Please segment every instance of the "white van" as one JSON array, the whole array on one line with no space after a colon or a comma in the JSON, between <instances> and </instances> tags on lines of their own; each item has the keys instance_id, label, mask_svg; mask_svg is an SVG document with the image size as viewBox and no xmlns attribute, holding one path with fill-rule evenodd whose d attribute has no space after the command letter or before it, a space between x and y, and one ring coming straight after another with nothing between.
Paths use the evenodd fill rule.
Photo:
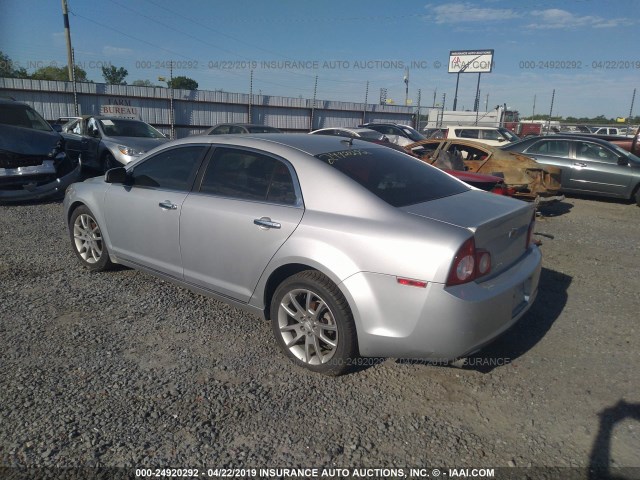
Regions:
<instances>
[{"instance_id":1,"label":"white van","mask_svg":"<svg viewBox=\"0 0 640 480\"><path fill-rule=\"evenodd\" d=\"M455 138L471 140L494 146L503 146L521 139L508 129L501 127L458 126L450 126L443 129L447 139Z\"/></svg>"}]
</instances>

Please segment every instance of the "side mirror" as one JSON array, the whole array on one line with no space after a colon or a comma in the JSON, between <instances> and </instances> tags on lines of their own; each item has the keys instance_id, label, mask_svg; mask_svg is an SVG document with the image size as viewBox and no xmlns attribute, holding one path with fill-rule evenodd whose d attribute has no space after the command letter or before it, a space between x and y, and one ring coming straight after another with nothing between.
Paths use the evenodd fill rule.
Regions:
<instances>
[{"instance_id":1,"label":"side mirror","mask_svg":"<svg viewBox=\"0 0 640 480\"><path fill-rule=\"evenodd\" d=\"M89 126L88 131L89 136L95 137L99 137L99 132L97 128L95 127L90 127Z\"/></svg>"},{"instance_id":2,"label":"side mirror","mask_svg":"<svg viewBox=\"0 0 640 480\"><path fill-rule=\"evenodd\" d=\"M625 166L629 164L629 162L627 158L623 156L619 157L618 156L617 164L621 166Z\"/></svg>"},{"instance_id":3,"label":"side mirror","mask_svg":"<svg viewBox=\"0 0 640 480\"><path fill-rule=\"evenodd\" d=\"M105 183L112 183L129 184L131 179L127 172L127 170L123 167L117 167L107 171L105 175Z\"/></svg>"}]
</instances>

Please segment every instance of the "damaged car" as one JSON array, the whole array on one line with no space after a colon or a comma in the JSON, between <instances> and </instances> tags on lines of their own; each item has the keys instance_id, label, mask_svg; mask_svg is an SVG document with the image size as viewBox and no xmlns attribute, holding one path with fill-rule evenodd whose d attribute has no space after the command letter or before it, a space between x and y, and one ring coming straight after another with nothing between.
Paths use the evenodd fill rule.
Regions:
<instances>
[{"instance_id":1,"label":"damaged car","mask_svg":"<svg viewBox=\"0 0 640 480\"><path fill-rule=\"evenodd\" d=\"M477 142L454 139L429 139L404 146L407 151L416 152L418 147L422 147L421 159L431 164L435 163L446 154L462 161L468 172L500 176L508 188L512 189L514 197L524 200L548 202L563 199L559 194L561 186L561 170L557 167L540 164L522 153L508 152L501 149Z\"/></svg>"},{"instance_id":2,"label":"damaged car","mask_svg":"<svg viewBox=\"0 0 640 480\"><path fill-rule=\"evenodd\" d=\"M7 99L0 99L0 203L36 200L62 195L68 185L78 180L80 173L80 162L69 158L65 152L64 139L30 105Z\"/></svg>"},{"instance_id":3,"label":"damaged car","mask_svg":"<svg viewBox=\"0 0 640 480\"><path fill-rule=\"evenodd\" d=\"M166 136L149 124L140 120L106 116L82 116L73 118L62 127L62 134L65 138L68 155L75 159L80 158L83 166L105 172L109 169L123 166L150 150L169 141Z\"/></svg>"}]
</instances>

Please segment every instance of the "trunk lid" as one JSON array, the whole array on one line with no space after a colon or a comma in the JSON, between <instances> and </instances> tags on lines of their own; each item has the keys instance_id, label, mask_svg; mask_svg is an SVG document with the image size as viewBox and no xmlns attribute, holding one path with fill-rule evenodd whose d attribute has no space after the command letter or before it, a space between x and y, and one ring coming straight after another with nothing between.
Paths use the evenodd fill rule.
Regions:
<instances>
[{"instance_id":1,"label":"trunk lid","mask_svg":"<svg viewBox=\"0 0 640 480\"><path fill-rule=\"evenodd\" d=\"M473 190L464 193L401 208L405 212L415 215L447 223L469 230L474 235L476 248L487 250L491 255L492 266L490 275L498 274L513 265L525 252L528 246L526 245L529 226L534 214L534 205L510 198Z\"/></svg>"}]
</instances>

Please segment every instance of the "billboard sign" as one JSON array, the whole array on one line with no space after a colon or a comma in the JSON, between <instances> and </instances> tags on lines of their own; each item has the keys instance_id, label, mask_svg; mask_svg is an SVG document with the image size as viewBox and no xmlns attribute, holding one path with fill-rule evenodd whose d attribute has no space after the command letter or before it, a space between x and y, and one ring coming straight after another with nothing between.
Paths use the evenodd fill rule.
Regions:
<instances>
[{"instance_id":1,"label":"billboard sign","mask_svg":"<svg viewBox=\"0 0 640 480\"><path fill-rule=\"evenodd\" d=\"M489 49L487 50L453 51L450 51L448 70L449 73L489 73L492 71L494 49Z\"/></svg>"}]
</instances>

